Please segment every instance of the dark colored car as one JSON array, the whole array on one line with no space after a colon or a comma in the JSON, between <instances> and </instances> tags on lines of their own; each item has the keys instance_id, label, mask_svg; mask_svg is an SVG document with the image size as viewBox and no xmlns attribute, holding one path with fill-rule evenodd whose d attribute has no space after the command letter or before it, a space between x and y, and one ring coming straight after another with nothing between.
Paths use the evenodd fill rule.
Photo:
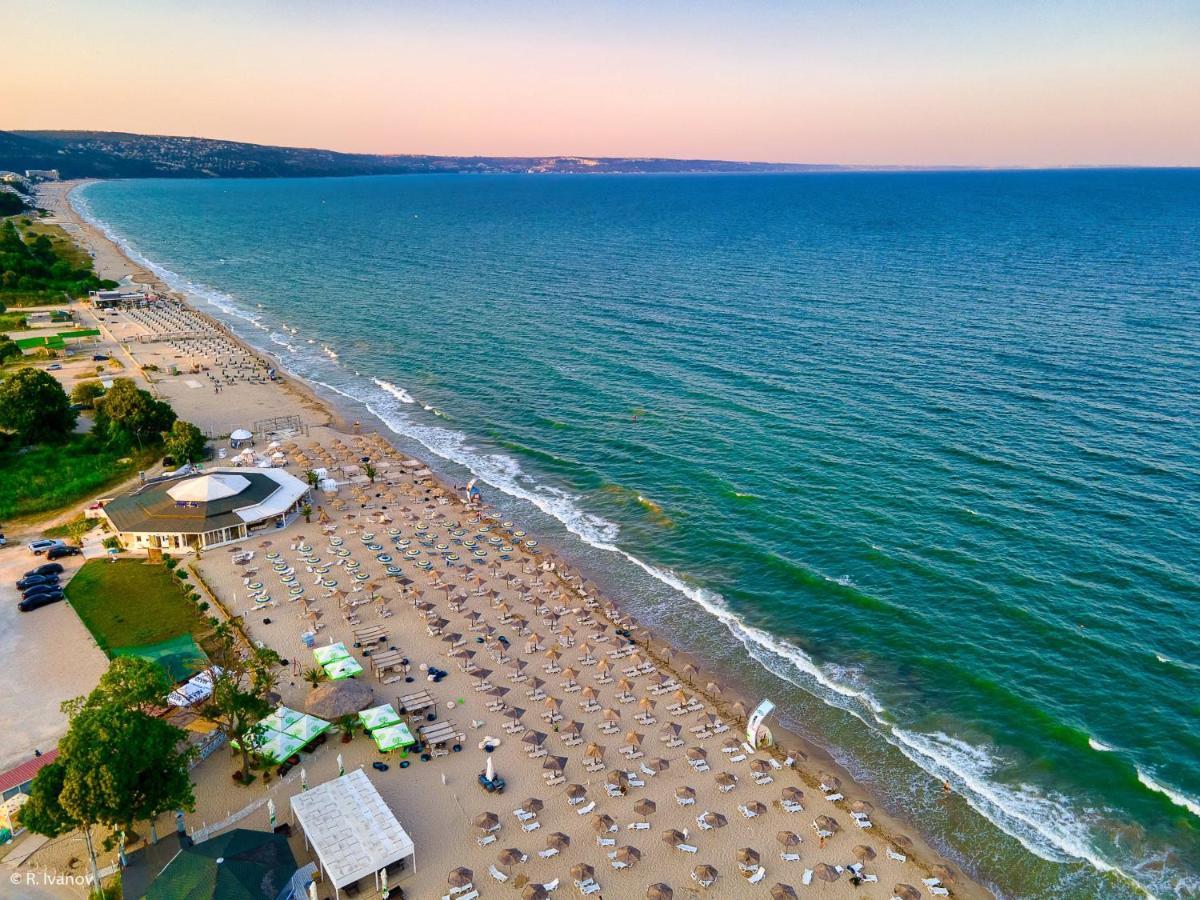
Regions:
<instances>
[{"instance_id":1,"label":"dark colored car","mask_svg":"<svg viewBox=\"0 0 1200 900\"><path fill-rule=\"evenodd\" d=\"M109 356L102 354L95 354L92 358L93 361L109 361Z\"/></svg>"},{"instance_id":2,"label":"dark colored car","mask_svg":"<svg viewBox=\"0 0 1200 900\"><path fill-rule=\"evenodd\" d=\"M39 594L35 596L26 598L18 603L18 609L23 612L28 612L44 606L64 600L64 595L60 590L52 593Z\"/></svg>"},{"instance_id":3,"label":"dark colored car","mask_svg":"<svg viewBox=\"0 0 1200 900\"><path fill-rule=\"evenodd\" d=\"M57 592L62 590L62 586L57 581L32 585L21 590L24 597L29 597L37 594Z\"/></svg>"},{"instance_id":4,"label":"dark colored car","mask_svg":"<svg viewBox=\"0 0 1200 900\"><path fill-rule=\"evenodd\" d=\"M62 563L45 563L35 569L31 569L25 573L26 579L32 575L61 575L63 570Z\"/></svg>"},{"instance_id":5,"label":"dark colored car","mask_svg":"<svg viewBox=\"0 0 1200 900\"><path fill-rule=\"evenodd\" d=\"M45 555L48 560L52 560L81 554L81 549L77 547L68 545L64 545L50 548Z\"/></svg>"},{"instance_id":6,"label":"dark colored car","mask_svg":"<svg viewBox=\"0 0 1200 900\"><path fill-rule=\"evenodd\" d=\"M52 574L50 575L30 575L17 582L16 586L18 590L25 591L36 586L45 585L57 585L59 581L57 575Z\"/></svg>"}]
</instances>

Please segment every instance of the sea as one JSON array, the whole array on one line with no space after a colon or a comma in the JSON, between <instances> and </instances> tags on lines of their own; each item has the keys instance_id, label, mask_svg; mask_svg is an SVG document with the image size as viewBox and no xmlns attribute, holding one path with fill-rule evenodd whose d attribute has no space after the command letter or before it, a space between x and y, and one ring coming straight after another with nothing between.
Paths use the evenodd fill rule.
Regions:
<instances>
[{"instance_id":1,"label":"sea","mask_svg":"<svg viewBox=\"0 0 1200 900\"><path fill-rule=\"evenodd\" d=\"M97 182L73 194L76 206L176 289L350 410L372 415L457 484L478 477L486 500L580 567L648 626L692 652L707 676L778 704L777 720L860 779L885 806L1001 897L1200 896L1200 170L1100 170L703 176L426 176L253 180L156 180Z\"/></svg>"}]
</instances>

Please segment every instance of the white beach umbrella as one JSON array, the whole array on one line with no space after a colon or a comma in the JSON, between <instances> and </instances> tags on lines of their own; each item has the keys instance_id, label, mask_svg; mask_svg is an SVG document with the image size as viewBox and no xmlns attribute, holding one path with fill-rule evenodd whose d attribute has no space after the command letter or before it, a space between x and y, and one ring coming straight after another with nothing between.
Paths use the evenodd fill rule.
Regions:
<instances>
[{"instance_id":1,"label":"white beach umbrella","mask_svg":"<svg viewBox=\"0 0 1200 900\"><path fill-rule=\"evenodd\" d=\"M495 777L495 774L493 757L489 754L487 758L485 776L488 781L494 781Z\"/></svg>"},{"instance_id":2,"label":"white beach umbrella","mask_svg":"<svg viewBox=\"0 0 1200 900\"><path fill-rule=\"evenodd\" d=\"M306 769L302 767L300 774L301 787L302 791L306 791L308 788Z\"/></svg>"},{"instance_id":3,"label":"white beach umbrella","mask_svg":"<svg viewBox=\"0 0 1200 900\"><path fill-rule=\"evenodd\" d=\"M339 753L337 756L337 761L339 773L339 777L344 776L345 772L343 759L342 754Z\"/></svg>"},{"instance_id":4,"label":"white beach umbrella","mask_svg":"<svg viewBox=\"0 0 1200 900\"><path fill-rule=\"evenodd\" d=\"M269 820L272 831L275 829L276 823L276 811L273 799L268 799L267 806Z\"/></svg>"}]
</instances>

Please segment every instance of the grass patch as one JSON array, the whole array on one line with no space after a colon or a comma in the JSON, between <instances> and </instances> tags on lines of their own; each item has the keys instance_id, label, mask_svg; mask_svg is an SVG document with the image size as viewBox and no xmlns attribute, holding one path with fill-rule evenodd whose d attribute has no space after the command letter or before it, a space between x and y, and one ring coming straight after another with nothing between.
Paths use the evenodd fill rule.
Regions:
<instances>
[{"instance_id":1,"label":"grass patch","mask_svg":"<svg viewBox=\"0 0 1200 900\"><path fill-rule=\"evenodd\" d=\"M72 606L101 648L110 655L113 649L159 643L187 634L194 635L198 641L209 629L197 607L185 598L186 587L165 565L151 565L140 559L97 560L87 561L68 584L65 593Z\"/></svg>"},{"instance_id":2,"label":"grass patch","mask_svg":"<svg viewBox=\"0 0 1200 900\"><path fill-rule=\"evenodd\" d=\"M27 448L0 450L0 521L28 518L58 511L72 504L86 500L148 468L159 455L159 448L142 452L125 453L104 447L89 435L75 435L62 446L42 445Z\"/></svg>"},{"instance_id":3,"label":"grass patch","mask_svg":"<svg viewBox=\"0 0 1200 900\"><path fill-rule=\"evenodd\" d=\"M41 235L45 235L50 241L56 253L74 266L80 268L91 268L93 262L89 253L73 240L62 226L31 220L30 225L25 225L22 219L16 219L15 223L25 240L30 241Z\"/></svg>"},{"instance_id":4,"label":"grass patch","mask_svg":"<svg viewBox=\"0 0 1200 900\"><path fill-rule=\"evenodd\" d=\"M89 527L81 533L85 534L101 524L101 519L89 519L82 515L60 525L42 530L43 537L65 539L73 536L74 532L75 526L85 524Z\"/></svg>"},{"instance_id":5,"label":"grass patch","mask_svg":"<svg viewBox=\"0 0 1200 900\"><path fill-rule=\"evenodd\" d=\"M0 314L0 332L13 332L26 330L25 322L26 314L19 312L6 312Z\"/></svg>"}]
</instances>

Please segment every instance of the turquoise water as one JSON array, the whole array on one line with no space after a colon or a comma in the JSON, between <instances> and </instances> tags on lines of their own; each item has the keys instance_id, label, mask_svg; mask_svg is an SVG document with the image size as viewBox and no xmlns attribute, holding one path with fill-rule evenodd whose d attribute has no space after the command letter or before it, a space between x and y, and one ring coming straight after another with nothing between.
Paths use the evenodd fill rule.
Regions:
<instances>
[{"instance_id":1,"label":"turquoise water","mask_svg":"<svg viewBox=\"0 0 1200 900\"><path fill-rule=\"evenodd\" d=\"M786 724L825 748L945 851L1006 896L1122 896L1142 887L1162 896L1200 890L1200 427L1200 172L1061 172L714 177L394 177L369 179L103 182L81 194L87 212L293 371L367 404L409 443L433 450L452 477L482 476L486 497L581 563L652 626L693 648L717 674L777 700Z\"/></svg>"}]
</instances>

